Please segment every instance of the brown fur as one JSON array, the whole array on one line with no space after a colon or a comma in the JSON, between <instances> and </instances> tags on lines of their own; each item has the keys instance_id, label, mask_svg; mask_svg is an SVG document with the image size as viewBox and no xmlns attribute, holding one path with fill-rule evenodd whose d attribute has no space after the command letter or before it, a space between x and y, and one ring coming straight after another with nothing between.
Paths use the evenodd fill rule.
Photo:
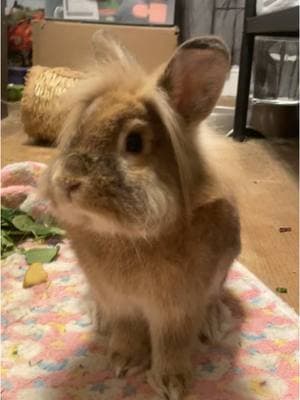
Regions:
<instances>
[{"instance_id":1,"label":"brown fur","mask_svg":"<svg viewBox=\"0 0 300 400\"><path fill-rule=\"evenodd\" d=\"M149 380L159 393L172 400L181 398L186 390L190 376L190 354L192 345L199 332L209 335L212 340L219 335L211 327L215 318L222 318L221 288L230 266L240 250L239 221L235 206L218 184L196 144L196 126L212 109L222 88L229 66L228 52L222 42L215 38L200 38L186 43L179 48L162 74L148 77L116 43L100 37L101 55L106 54L101 70L101 78L94 76L87 80L71 94L71 111L61 135L60 154L50 167L41 184L44 194L51 200L54 212L65 226L82 267L89 281L101 315L109 321L110 330L109 357L118 375L151 365ZM127 136L131 131L138 131L143 139L144 149L142 154L128 154L123 146Z\"/></svg>"}]
</instances>

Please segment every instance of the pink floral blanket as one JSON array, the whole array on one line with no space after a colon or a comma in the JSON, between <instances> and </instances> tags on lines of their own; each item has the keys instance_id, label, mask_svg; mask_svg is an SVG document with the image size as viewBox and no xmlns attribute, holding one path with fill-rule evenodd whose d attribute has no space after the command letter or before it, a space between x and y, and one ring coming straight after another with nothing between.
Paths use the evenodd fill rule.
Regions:
<instances>
[{"instance_id":1,"label":"pink floral blanket","mask_svg":"<svg viewBox=\"0 0 300 400\"><path fill-rule=\"evenodd\" d=\"M158 398L148 385L144 374L120 379L116 379L108 367L105 355L106 339L95 332L93 321L89 313L86 298L88 287L68 241L64 239L57 260L43 266L50 277L46 283L25 290L22 285L27 266L23 254L12 254L2 262L2 320L1 324L2 344L2 370L1 395L3 400L122 400L153 400ZM232 309L236 319L230 332L218 346L199 345L193 356L195 379L187 400L298 400L298 319L296 314L243 266L236 261L231 270L226 285L229 292L240 299L243 310L243 317L238 309ZM35 217L42 218L47 210L47 205L36 200L34 193L37 178L45 166L41 164L28 162L6 166L2 172L2 200L4 204L21 208ZM28 248L40 246L32 240L22 245Z\"/></svg>"}]
</instances>

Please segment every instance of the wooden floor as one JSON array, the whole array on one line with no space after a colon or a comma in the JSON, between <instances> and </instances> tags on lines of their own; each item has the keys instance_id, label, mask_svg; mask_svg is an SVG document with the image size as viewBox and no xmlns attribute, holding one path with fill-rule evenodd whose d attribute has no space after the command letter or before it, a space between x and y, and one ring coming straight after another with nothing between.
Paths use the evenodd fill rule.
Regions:
<instances>
[{"instance_id":1,"label":"wooden floor","mask_svg":"<svg viewBox=\"0 0 300 400\"><path fill-rule=\"evenodd\" d=\"M287 287L288 293L279 295L298 312L298 166L298 142L294 140L287 141L253 140L242 143L236 143L227 138L214 142L210 151L220 168L229 178L230 184L238 199L240 208L242 228L242 243L243 247L240 261L254 273L269 287L274 291L278 287ZM56 150L54 149L30 145L21 127L18 110L16 108L2 124L2 165L18 161L31 160L48 162ZM291 227L291 232L280 233L280 227Z\"/></svg>"}]
</instances>

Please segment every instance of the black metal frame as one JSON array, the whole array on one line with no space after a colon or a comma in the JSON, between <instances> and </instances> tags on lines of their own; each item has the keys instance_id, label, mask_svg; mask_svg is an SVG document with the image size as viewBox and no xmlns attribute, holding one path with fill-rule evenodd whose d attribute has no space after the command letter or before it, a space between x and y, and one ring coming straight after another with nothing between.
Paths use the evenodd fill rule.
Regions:
<instances>
[{"instance_id":1,"label":"black metal frame","mask_svg":"<svg viewBox=\"0 0 300 400\"><path fill-rule=\"evenodd\" d=\"M8 110L6 101L7 99L6 92L7 94L7 79L8 81L7 74L7 25L5 13L5 1L1 1L1 119L5 118L8 114Z\"/></svg>"},{"instance_id":2,"label":"black metal frame","mask_svg":"<svg viewBox=\"0 0 300 400\"><path fill-rule=\"evenodd\" d=\"M255 35L280 36L299 36L299 6L265 15L256 16L256 0L247 0L245 9L244 26L240 61L240 65L234 122L234 127L231 135L235 140L242 141L247 137L255 136L259 134L252 129L246 127L249 98L251 75L254 47Z\"/></svg>"}]
</instances>

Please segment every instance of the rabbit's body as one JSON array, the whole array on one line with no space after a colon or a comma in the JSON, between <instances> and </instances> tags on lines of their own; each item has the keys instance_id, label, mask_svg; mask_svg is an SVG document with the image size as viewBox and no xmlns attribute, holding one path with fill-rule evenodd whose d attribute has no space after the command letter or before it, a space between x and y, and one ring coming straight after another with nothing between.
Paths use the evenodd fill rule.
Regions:
<instances>
[{"instance_id":1,"label":"rabbit's body","mask_svg":"<svg viewBox=\"0 0 300 400\"><path fill-rule=\"evenodd\" d=\"M182 221L153 239L135 238L128 238L116 235L112 236L97 231L92 228L88 219L82 224L80 230L70 226L68 232L73 246L81 262L81 265L89 279L99 301L111 313L111 317L139 312L149 319L152 312L156 313L170 307L169 313L181 308L192 311L193 307L201 310L211 295L217 295L218 291L214 292L217 274L221 284L225 278L228 269L239 252L239 230L238 219L235 209L227 200L219 199L201 206L197 209L190 225L186 226ZM200 319L204 313L196 311ZM218 226L213 222L218 219ZM82 239L88 237L88 241Z\"/></svg>"},{"instance_id":2,"label":"rabbit's body","mask_svg":"<svg viewBox=\"0 0 300 400\"><path fill-rule=\"evenodd\" d=\"M196 145L196 124L207 116L221 91L229 63L224 45L216 39L203 38L188 42L179 49L160 78L151 77L149 81L139 69L133 74L132 61L115 42L102 41L101 53L109 66L102 80L92 79L74 93L74 102L63 133L60 154L50 167L44 179L44 192L51 201L54 212L66 228L80 263L89 281L101 316L108 322L110 330L109 356L117 375L151 366L150 381L157 390L171 400L182 398L190 375L190 353L193 342L201 332L213 340L217 335L224 311L221 301L221 289L229 268L240 249L239 220L235 206L219 187ZM202 67L202 75L192 75L194 67Z\"/></svg>"}]
</instances>

